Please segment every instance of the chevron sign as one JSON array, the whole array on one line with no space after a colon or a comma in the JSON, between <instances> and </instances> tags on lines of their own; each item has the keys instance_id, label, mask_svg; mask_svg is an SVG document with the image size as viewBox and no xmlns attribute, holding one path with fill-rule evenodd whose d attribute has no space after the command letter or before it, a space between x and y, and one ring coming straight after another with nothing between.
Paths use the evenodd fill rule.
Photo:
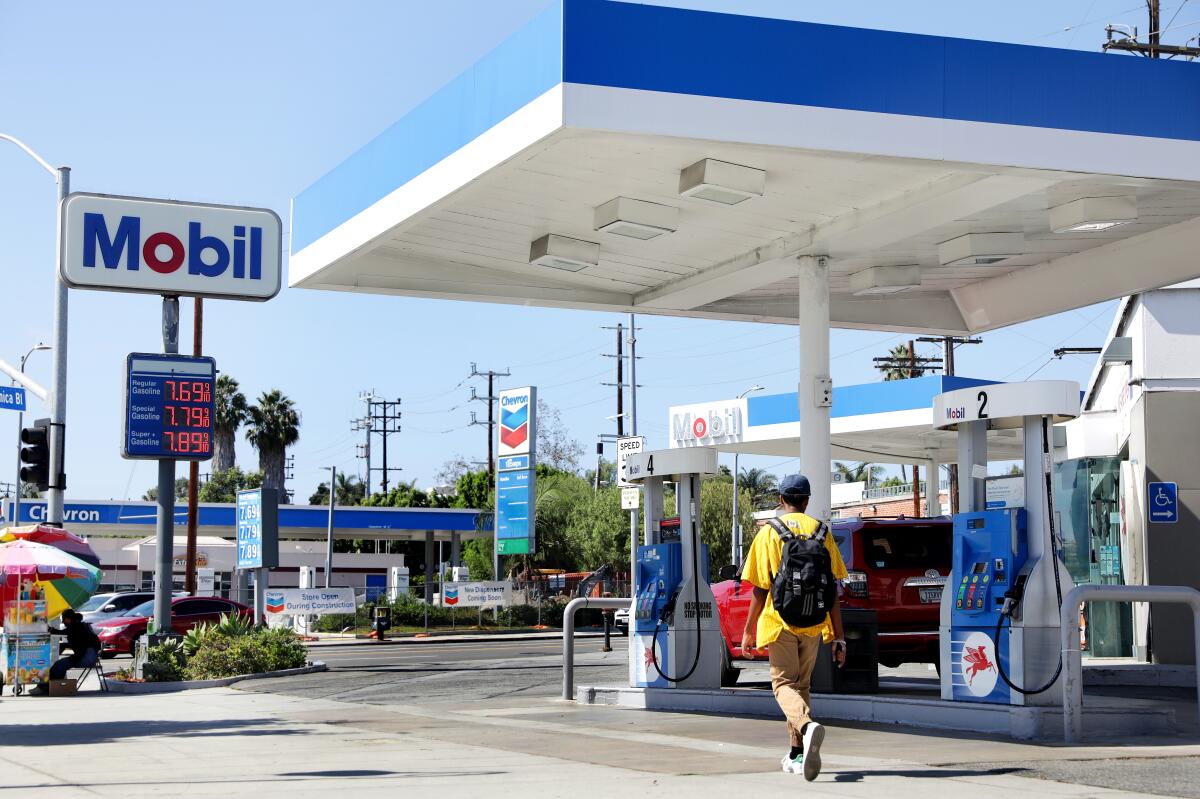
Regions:
<instances>
[{"instance_id":1,"label":"chevron sign","mask_svg":"<svg viewBox=\"0 0 1200 799\"><path fill-rule=\"evenodd\" d=\"M536 390L533 386L500 392L498 399L499 406L498 457L526 454L532 454L536 437Z\"/></svg>"}]
</instances>

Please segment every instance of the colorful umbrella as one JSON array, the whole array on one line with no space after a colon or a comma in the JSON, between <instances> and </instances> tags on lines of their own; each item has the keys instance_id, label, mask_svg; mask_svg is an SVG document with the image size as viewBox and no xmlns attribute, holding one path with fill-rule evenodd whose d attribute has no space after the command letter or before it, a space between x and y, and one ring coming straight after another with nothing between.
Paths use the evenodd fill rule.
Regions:
<instances>
[{"instance_id":1,"label":"colorful umbrella","mask_svg":"<svg viewBox=\"0 0 1200 799\"><path fill-rule=\"evenodd\" d=\"M0 544L17 540L24 540L49 545L68 553L98 568L100 564L99 557L87 541L80 537L61 528L39 524L22 527L11 527L0 534Z\"/></svg>"},{"instance_id":2,"label":"colorful umbrella","mask_svg":"<svg viewBox=\"0 0 1200 799\"><path fill-rule=\"evenodd\" d=\"M101 570L55 547L23 540L0 544L0 607L21 597L23 592L31 592L45 598L47 605L47 618L55 618L65 610L83 604L96 590L100 582Z\"/></svg>"}]
</instances>

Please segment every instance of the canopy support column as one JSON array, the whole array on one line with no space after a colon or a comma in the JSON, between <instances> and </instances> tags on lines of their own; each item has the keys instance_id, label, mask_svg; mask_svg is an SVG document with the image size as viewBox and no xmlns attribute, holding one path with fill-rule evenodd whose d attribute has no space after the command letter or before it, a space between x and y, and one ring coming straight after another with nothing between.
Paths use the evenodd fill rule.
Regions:
<instances>
[{"instance_id":1,"label":"canopy support column","mask_svg":"<svg viewBox=\"0 0 1200 799\"><path fill-rule=\"evenodd\" d=\"M800 471L810 482L812 494L807 512L810 516L826 522L830 519L831 485L830 409L832 402L832 385L830 379L830 310L828 265L825 257L803 256L798 259L799 271L798 305L799 371L798 395L801 440Z\"/></svg>"}]
</instances>

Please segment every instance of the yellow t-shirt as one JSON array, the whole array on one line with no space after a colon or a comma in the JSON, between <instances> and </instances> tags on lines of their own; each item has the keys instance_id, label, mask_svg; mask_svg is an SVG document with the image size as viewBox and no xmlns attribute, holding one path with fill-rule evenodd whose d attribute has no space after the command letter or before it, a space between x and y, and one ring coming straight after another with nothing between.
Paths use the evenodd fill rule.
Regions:
<instances>
[{"instance_id":1,"label":"yellow t-shirt","mask_svg":"<svg viewBox=\"0 0 1200 799\"><path fill-rule=\"evenodd\" d=\"M773 578L779 570L782 555L783 543L779 534L772 525L766 524L756 534L744 565L742 578L756 587L768 591L765 607L758 621L756 635L756 647L765 647L777 639L784 628L796 635L816 636L821 634L825 642L833 641L833 628L828 615L822 624L807 628L799 628L786 624L774 608L770 591ZM818 520L801 513L790 513L779 518L797 535L810 536L817 531L819 524ZM831 559L832 572L835 579L842 580L849 576L831 530L826 534L825 543Z\"/></svg>"}]
</instances>

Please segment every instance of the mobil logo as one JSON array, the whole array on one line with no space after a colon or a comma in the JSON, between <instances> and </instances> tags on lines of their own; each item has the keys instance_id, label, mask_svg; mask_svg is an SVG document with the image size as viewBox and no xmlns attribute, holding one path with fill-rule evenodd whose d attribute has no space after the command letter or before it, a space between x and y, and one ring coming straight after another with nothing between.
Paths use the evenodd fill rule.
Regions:
<instances>
[{"instance_id":1,"label":"mobil logo","mask_svg":"<svg viewBox=\"0 0 1200 799\"><path fill-rule=\"evenodd\" d=\"M258 300L268 299L279 291L281 279L281 227L278 217L270 210L73 193L63 204L61 269L64 280L73 287L135 292Z\"/></svg>"},{"instance_id":2,"label":"mobil logo","mask_svg":"<svg viewBox=\"0 0 1200 799\"><path fill-rule=\"evenodd\" d=\"M530 387L501 392L498 399L500 412L499 427L499 456L509 456L531 452L536 433L535 423L536 403L536 390Z\"/></svg>"}]
</instances>

